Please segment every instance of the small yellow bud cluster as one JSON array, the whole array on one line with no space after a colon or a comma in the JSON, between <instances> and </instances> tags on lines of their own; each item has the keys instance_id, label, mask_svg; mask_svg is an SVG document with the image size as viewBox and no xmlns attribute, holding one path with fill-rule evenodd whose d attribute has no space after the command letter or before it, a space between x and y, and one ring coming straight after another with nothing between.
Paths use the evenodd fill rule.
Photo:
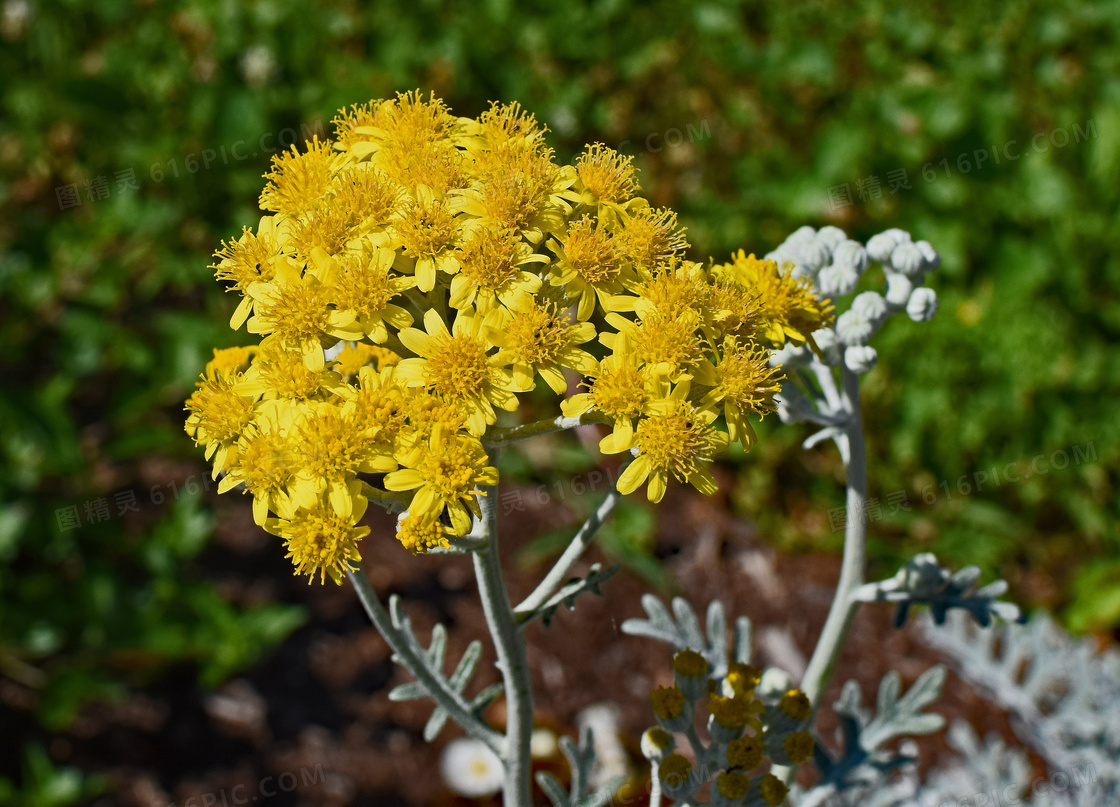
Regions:
<instances>
[{"instance_id":1,"label":"small yellow bud cluster","mask_svg":"<svg viewBox=\"0 0 1120 807\"><path fill-rule=\"evenodd\" d=\"M258 345L216 352L188 403L187 431L205 450L225 491L242 484L253 497L256 522L284 539L297 570L337 580L358 561L359 521L369 499L408 508L397 537L414 553L445 545L468 532L484 489L499 479L483 446L500 410L513 412L540 380L560 398L562 414L610 424L603 451L637 455L617 483L622 494L646 485L649 500L660 501L670 476L710 494L716 486L707 465L731 441L754 444L748 416L772 412L781 370L770 367L768 349L812 341L811 333L831 320L831 304L770 262L740 253L728 264L706 266L683 259L688 244L673 212L654 208L640 196L632 159L595 143L571 165L558 165L540 124L517 104L495 105L475 119L455 117L440 100L409 93L344 109L335 120L335 141L314 140L275 157L259 202L268 215L217 250L214 271L240 298L230 325L261 337Z\"/></svg>"},{"instance_id":2,"label":"small yellow bud cluster","mask_svg":"<svg viewBox=\"0 0 1120 807\"><path fill-rule=\"evenodd\" d=\"M674 686L656 688L650 700L659 726L647 731L648 740L643 737L643 752L656 766L663 792L675 799L690 798L713 776L707 764L696 768L686 757L673 751L672 732L691 735L698 697L692 693L705 692L711 747L702 752L703 759L717 761L711 803L722 805L740 804L753 792L752 798L775 807L785 800L789 789L770 772L750 778L765 763L786 765L808 760L813 754L813 738L802 728L811 715L808 699L798 690L790 690L777 703L756 695L763 671L752 665L732 661L722 675L712 676L709 663L702 654L686 649L673 655ZM771 746L776 722L780 724L781 746L775 753ZM788 731L787 722L796 721L797 731Z\"/></svg>"}]
</instances>

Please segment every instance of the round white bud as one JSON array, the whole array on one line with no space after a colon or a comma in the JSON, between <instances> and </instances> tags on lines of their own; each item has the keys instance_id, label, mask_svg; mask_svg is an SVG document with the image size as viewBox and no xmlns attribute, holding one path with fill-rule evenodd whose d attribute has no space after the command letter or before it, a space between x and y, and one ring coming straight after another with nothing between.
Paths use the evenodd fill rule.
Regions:
<instances>
[{"instance_id":1,"label":"round white bud","mask_svg":"<svg viewBox=\"0 0 1120 807\"><path fill-rule=\"evenodd\" d=\"M908 316L915 322L923 322L932 319L938 309L938 300L936 292L932 289L926 287L922 287L914 290L910 297L906 308Z\"/></svg>"},{"instance_id":2,"label":"round white bud","mask_svg":"<svg viewBox=\"0 0 1120 807\"><path fill-rule=\"evenodd\" d=\"M920 249L915 244L909 242L897 245L890 255L890 264L895 270L913 278L920 277L925 269L925 260Z\"/></svg>"},{"instance_id":3,"label":"round white bud","mask_svg":"<svg viewBox=\"0 0 1120 807\"><path fill-rule=\"evenodd\" d=\"M870 321L879 322L886 317L888 310L886 302L878 292L872 291L866 291L856 296L852 301L851 310Z\"/></svg>"},{"instance_id":4,"label":"round white bud","mask_svg":"<svg viewBox=\"0 0 1120 807\"><path fill-rule=\"evenodd\" d=\"M874 323L854 310L849 310L840 315L837 319L835 329L840 341L848 345L857 345L865 343L874 333L875 329Z\"/></svg>"},{"instance_id":5,"label":"round white bud","mask_svg":"<svg viewBox=\"0 0 1120 807\"><path fill-rule=\"evenodd\" d=\"M839 228L830 225L824 227L816 233L816 237L817 241L823 244L828 248L830 252L835 250L836 246L847 239L845 232Z\"/></svg>"},{"instance_id":6,"label":"round white bud","mask_svg":"<svg viewBox=\"0 0 1120 807\"><path fill-rule=\"evenodd\" d=\"M804 225L788 236L785 242L787 244L800 244L812 240L816 237L816 231L810 226Z\"/></svg>"},{"instance_id":7,"label":"round white bud","mask_svg":"<svg viewBox=\"0 0 1120 807\"><path fill-rule=\"evenodd\" d=\"M887 278L888 288L886 296L886 301L891 305L899 308L905 306L913 289L913 285L909 278L904 275L893 273L888 273Z\"/></svg>"},{"instance_id":8,"label":"round white bud","mask_svg":"<svg viewBox=\"0 0 1120 807\"><path fill-rule=\"evenodd\" d=\"M868 372L876 366L877 362L877 352L873 347L862 345L857 345L848 348L845 352L844 357L844 361L849 370L857 374L863 374Z\"/></svg>"},{"instance_id":9,"label":"round white bud","mask_svg":"<svg viewBox=\"0 0 1120 807\"><path fill-rule=\"evenodd\" d=\"M868 262L868 254L863 245L856 241L846 240L835 247L833 254L833 265L849 265L860 275L866 270Z\"/></svg>"},{"instance_id":10,"label":"round white bud","mask_svg":"<svg viewBox=\"0 0 1120 807\"><path fill-rule=\"evenodd\" d=\"M867 243L866 250L868 254L872 259L885 264L889 262L891 254L898 244L897 240L888 231L874 235Z\"/></svg>"},{"instance_id":11,"label":"round white bud","mask_svg":"<svg viewBox=\"0 0 1120 807\"><path fill-rule=\"evenodd\" d=\"M822 294L831 297L844 296L853 292L859 283L859 275L853 267L843 264L834 264L821 270L817 278L817 284Z\"/></svg>"},{"instance_id":12,"label":"round white bud","mask_svg":"<svg viewBox=\"0 0 1120 807\"><path fill-rule=\"evenodd\" d=\"M940 256L928 241L922 240L915 243L917 247L921 252L925 263L924 267L925 271L932 271L938 268L940 264Z\"/></svg>"}]
</instances>

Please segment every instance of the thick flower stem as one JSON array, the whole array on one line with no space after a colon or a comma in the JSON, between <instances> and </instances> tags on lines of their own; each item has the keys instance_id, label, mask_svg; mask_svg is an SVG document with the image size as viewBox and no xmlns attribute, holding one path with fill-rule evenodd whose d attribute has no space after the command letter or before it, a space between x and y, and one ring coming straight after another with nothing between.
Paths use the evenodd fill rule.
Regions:
<instances>
[{"instance_id":1,"label":"thick flower stem","mask_svg":"<svg viewBox=\"0 0 1120 807\"><path fill-rule=\"evenodd\" d=\"M499 560L495 499L497 488L486 488L481 498L483 528L489 540L487 546L474 552L473 558L478 588L489 630L494 642L498 666L503 678L507 710L507 727L502 756L504 768L503 803L506 807L531 807L530 772L530 744L533 727L533 709L531 683L524 639L509 599Z\"/></svg>"},{"instance_id":2,"label":"thick flower stem","mask_svg":"<svg viewBox=\"0 0 1120 807\"><path fill-rule=\"evenodd\" d=\"M488 431L484 439L486 447L494 447L540 435L562 431L585 425L608 423L607 419L595 412L590 412L578 417L569 417L559 416L555 418L537 421L513 427L493 428Z\"/></svg>"},{"instance_id":3,"label":"thick flower stem","mask_svg":"<svg viewBox=\"0 0 1120 807\"><path fill-rule=\"evenodd\" d=\"M362 569L346 572L370 620L384 638L399 661L425 689L428 696L448 713L451 718L469 734L482 741L496 753L502 753L502 737L476 717L465 699L433 674L425 662L401 633L394 626L391 617L385 609L371 583Z\"/></svg>"},{"instance_id":4,"label":"thick flower stem","mask_svg":"<svg viewBox=\"0 0 1120 807\"><path fill-rule=\"evenodd\" d=\"M842 365L840 370L843 389L844 403L851 416L845 429L849 447L849 460L847 470L846 509L846 529L841 574L830 610L820 637L802 680L801 687L815 710L829 681L858 605L853 596L856 589L863 584L866 564L866 519L867 485L866 460L859 396L859 377Z\"/></svg>"}]
</instances>

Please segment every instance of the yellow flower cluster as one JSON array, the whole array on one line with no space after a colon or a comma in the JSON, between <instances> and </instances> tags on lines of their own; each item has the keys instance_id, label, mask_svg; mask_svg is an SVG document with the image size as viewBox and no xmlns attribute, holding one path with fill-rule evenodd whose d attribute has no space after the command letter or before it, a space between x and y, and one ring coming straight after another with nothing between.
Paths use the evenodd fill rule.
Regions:
<instances>
[{"instance_id":1,"label":"yellow flower cluster","mask_svg":"<svg viewBox=\"0 0 1120 807\"><path fill-rule=\"evenodd\" d=\"M187 431L211 458L223 492L241 484L253 496L256 521L284 539L297 571L337 580L358 560L359 522L373 485L408 504L397 535L414 552L426 551L468 531L483 488L498 482L483 444L500 411L513 411L539 380L555 393L565 416L585 416L614 426L602 443L604 452L636 455L618 483L625 494L648 482L648 498L659 501L671 475L708 493L716 488L706 465L730 441L754 442L748 415L771 412L780 372L768 365L768 348L805 341L830 318L830 306L813 295L807 283L781 274L774 263L740 253L729 263L708 267L682 258L687 242L674 214L640 199L632 160L596 143L569 165L558 165L536 119L516 104L495 104L476 119L454 117L441 101L410 93L341 110L332 142L315 140L275 157L259 205L270 214L216 252L215 274L242 297L230 323L262 338L257 346L216 352L188 403Z\"/></svg>"}]
</instances>

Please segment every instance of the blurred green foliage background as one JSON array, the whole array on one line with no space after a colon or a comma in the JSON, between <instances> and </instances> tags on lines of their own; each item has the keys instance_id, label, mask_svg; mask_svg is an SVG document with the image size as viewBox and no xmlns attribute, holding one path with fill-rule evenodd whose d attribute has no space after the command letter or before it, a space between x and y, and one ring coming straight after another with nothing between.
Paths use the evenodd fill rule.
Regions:
<instances>
[{"instance_id":1,"label":"blurred green foliage background","mask_svg":"<svg viewBox=\"0 0 1120 807\"><path fill-rule=\"evenodd\" d=\"M212 348L238 342L226 324L233 305L206 267L214 247L260 216L255 203L271 152L315 132L327 133L337 107L418 87L436 92L460 114L477 115L490 99L518 100L547 124L561 160L595 139L636 155L647 196L679 211L699 260L743 247L765 253L801 224L837 224L862 239L889 227L904 227L941 250L941 314L928 326L894 321L879 338L880 365L865 381L873 492L884 505L872 528L881 572L920 548L1009 577L1020 601L1054 607L1074 630L1113 630L1120 622L1116 396L1120 388L1120 251L1115 250L1120 187L1120 2L934 2L912 9L885 2L663 2L469 3L387 0L372 7L340 0L308 6L288 0L158 2L154 0L41 3L5 0L0 5L0 546L0 674L41 691L38 717L48 728L66 725L82 702L153 678L170 663L195 660L204 683L218 683L281 639L304 619L298 606L272 601L234 602L221 594L197 563L216 525L202 461L182 432L182 402ZM801 453L802 430L784 427L768 418L757 451L730 462L733 505L786 549L837 548L827 511L841 504L841 469L832 449ZM85 783L58 784L49 773L28 775L42 804L66 804ZM617 538L615 548L656 580L642 541ZM909 510L888 511L887 495L905 490ZM989 476L1017 462L1018 484ZM0 786L0 803L30 798ZM540 475L529 462L509 470Z\"/></svg>"}]
</instances>

